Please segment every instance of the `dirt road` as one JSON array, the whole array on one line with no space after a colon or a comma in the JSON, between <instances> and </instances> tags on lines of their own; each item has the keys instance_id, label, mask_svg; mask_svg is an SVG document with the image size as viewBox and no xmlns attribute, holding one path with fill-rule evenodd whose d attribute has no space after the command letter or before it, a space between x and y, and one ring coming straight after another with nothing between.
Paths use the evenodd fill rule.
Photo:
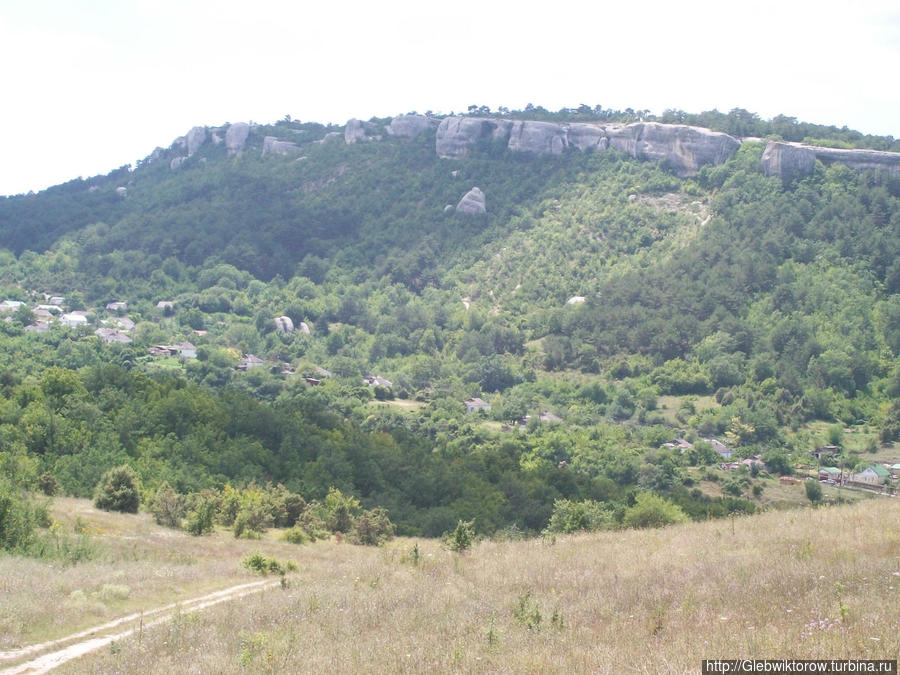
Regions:
<instances>
[{"instance_id":1,"label":"dirt road","mask_svg":"<svg viewBox=\"0 0 900 675\"><path fill-rule=\"evenodd\" d=\"M16 663L0 670L0 675L45 673L71 660L127 637L138 631L155 626L168 620L177 612L187 613L197 611L216 604L229 601L276 586L281 582L274 580L265 580L235 586L181 602L171 604L140 613L131 614L63 638L0 653L0 667L7 663Z\"/></svg>"}]
</instances>

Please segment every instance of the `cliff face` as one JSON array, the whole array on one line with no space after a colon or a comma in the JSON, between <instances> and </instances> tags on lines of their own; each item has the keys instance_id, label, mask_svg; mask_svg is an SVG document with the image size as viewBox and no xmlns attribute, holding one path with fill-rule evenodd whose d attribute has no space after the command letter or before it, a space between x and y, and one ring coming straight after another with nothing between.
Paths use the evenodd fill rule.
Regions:
<instances>
[{"instance_id":1,"label":"cliff face","mask_svg":"<svg viewBox=\"0 0 900 675\"><path fill-rule=\"evenodd\" d=\"M639 123L627 125L608 125L581 123L561 124L547 122L499 120L486 118L451 117L443 119L437 130L436 147L439 156L447 158L464 156L473 148L486 140L499 140L505 142L509 151L545 155L558 155L571 146L581 151L602 151L612 147L638 159L653 161L663 160L679 176L694 176L703 165L723 163L736 151L740 144L738 140L726 134L689 126L652 123Z\"/></svg>"},{"instance_id":2,"label":"cliff face","mask_svg":"<svg viewBox=\"0 0 900 675\"><path fill-rule=\"evenodd\" d=\"M900 176L900 153L896 153L862 149L848 149L830 148L783 142L769 141L761 158L761 168L767 176L778 176L786 180L807 176L813 172L816 159L828 164L839 163L856 170L883 170L894 176Z\"/></svg>"}]
</instances>

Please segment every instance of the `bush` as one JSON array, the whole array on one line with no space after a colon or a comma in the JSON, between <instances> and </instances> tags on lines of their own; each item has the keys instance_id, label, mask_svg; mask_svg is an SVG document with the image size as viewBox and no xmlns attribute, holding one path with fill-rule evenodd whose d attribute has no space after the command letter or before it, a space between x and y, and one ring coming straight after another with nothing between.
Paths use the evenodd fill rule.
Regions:
<instances>
[{"instance_id":1,"label":"bush","mask_svg":"<svg viewBox=\"0 0 900 675\"><path fill-rule=\"evenodd\" d=\"M125 513L137 513L140 501L140 494L139 479L133 470L128 465L123 465L108 470L101 479L95 491L94 503L97 508L108 511L117 511Z\"/></svg>"},{"instance_id":2,"label":"bush","mask_svg":"<svg viewBox=\"0 0 900 675\"><path fill-rule=\"evenodd\" d=\"M212 531L214 527L215 519L218 508L218 497L213 493L204 491L196 495L191 495L191 501L185 525L185 529L192 535L199 536Z\"/></svg>"},{"instance_id":3,"label":"bush","mask_svg":"<svg viewBox=\"0 0 900 675\"><path fill-rule=\"evenodd\" d=\"M624 516L623 523L626 527L644 528L649 527L660 527L665 525L685 522L689 519L682 509L675 504L655 494L647 492L642 492L637 495L635 504L627 509Z\"/></svg>"},{"instance_id":4,"label":"bush","mask_svg":"<svg viewBox=\"0 0 900 675\"><path fill-rule=\"evenodd\" d=\"M24 552L33 540L34 532L37 522L37 518L33 504L27 498L25 494L11 485L0 476L0 550L15 552Z\"/></svg>"},{"instance_id":5,"label":"bush","mask_svg":"<svg viewBox=\"0 0 900 675\"><path fill-rule=\"evenodd\" d=\"M593 531L611 529L613 525L612 513L607 506L600 502L593 500L586 500L578 502L558 498L554 503L554 509L545 532L552 533L567 534L582 531Z\"/></svg>"},{"instance_id":6,"label":"bush","mask_svg":"<svg viewBox=\"0 0 900 675\"><path fill-rule=\"evenodd\" d=\"M158 488L151 504L150 509L156 523L167 527L176 528L181 528L181 521L184 516L184 507L183 498L175 492L167 482L163 482Z\"/></svg>"},{"instance_id":7,"label":"bush","mask_svg":"<svg viewBox=\"0 0 900 675\"><path fill-rule=\"evenodd\" d=\"M355 518L350 537L350 543L361 545L378 546L393 538L394 534L394 526L388 518L388 512L383 508L377 507L373 509L365 511Z\"/></svg>"},{"instance_id":8,"label":"bush","mask_svg":"<svg viewBox=\"0 0 900 675\"><path fill-rule=\"evenodd\" d=\"M442 538L446 547L455 552L462 553L468 550L474 542L475 537L474 526L474 520L470 521L459 520L457 525L453 532L446 533Z\"/></svg>"}]
</instances>

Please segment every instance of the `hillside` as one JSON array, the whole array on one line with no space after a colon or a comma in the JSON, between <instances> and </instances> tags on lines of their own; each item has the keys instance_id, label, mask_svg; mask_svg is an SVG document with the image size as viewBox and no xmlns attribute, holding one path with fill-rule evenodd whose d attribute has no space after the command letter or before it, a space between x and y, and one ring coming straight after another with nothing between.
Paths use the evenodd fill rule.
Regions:
<instances>
[{"instance_id":1,"label":"hillside","mask_svg":"<svg viewBox=\"0 0 900 675\"><path fill-rule=\"evenodd\" d=\"M533 535L547 527L559 502L602 509L603 528L619 528L641 493L654 492L695 520L779 505L778 475L838 470L838 482L891 491L900 455L900 182L896 141L782 117L766 121L744 110L696 115L669 110L657 120L639 112L582 108L554 113L534 107L523 111L471 110L469 115L438 118L414 114L331 127L286 118L274 124L198 127L133 167L0 201L0 377L1 492L50 486L67 495L88 496L109 467L130 464L143 482L145 508L165 482L181 495L272 483L318 503L335 487L367 508L386 507L401 534L438 536L464 518L486 533L513 526Z\"/></svg>"},{"instance_id":2,"label":"hillside","mask_svg":"<svg viewBox=\"0 0 900 675\"><path fill-rule=\"evenodd\" d=\"M65 665L57 672L345 672L624 672L698 672L702 658L896 659L900 651L897 605L900 574L896 556L900 541L893 498L858 505L777 513L640 531L564 536L524 541L481 541L463 555L444 550L431 540L398 540L380 549L335 542L299 547L269 539L247 542L221 532L199 539L154 526L147 517L99 513L84 502L68 501L55 513L67 531L75 517L89 535L96 556L71 567L0 557L6 601L0 611L0 649L61 637L143 608L148 618L142 631L134 620L135 633ZM220 588L262 579L239 564L253 550L298 566L280 586L196 612L186 609L151 627L152 608ZM92 632L94 639L124 627Z\"/></svg>"}]
</instances>

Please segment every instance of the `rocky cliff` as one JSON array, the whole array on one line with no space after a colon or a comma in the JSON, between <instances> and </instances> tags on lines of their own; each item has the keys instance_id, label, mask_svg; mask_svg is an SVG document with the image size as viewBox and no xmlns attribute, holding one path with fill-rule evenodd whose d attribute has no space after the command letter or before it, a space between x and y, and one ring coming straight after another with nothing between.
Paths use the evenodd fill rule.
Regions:
<instances>
[{"instance_id":1,"label":"rocky cliff","mask_svg":"<svg viewBox=\"0 0 900 675\"><path fill-rule=\"evenodd\" d=\"M570 124L530 121L514 121L485 118L463 117L448 117L441 122L437 129L436 150L439 156L449 158L464 156L473 148L487 141L502 141L510 151L546 155L558 155L571 146L581 151L602 151L610 147L624 152L635 158L653 161L661 160L680 176L694 176L703 165L722 163L735 153L740 144L738 140L726 134L690 126L653 123L640 123L625 125L608 125L581 123Z\"/></svg>"},{"instance_id":2,"label":"rocky cliff","mask_svg":"<svg viewBox=\"0 0 900 675\"><path fill-rule=\"evenodd\" d=\"M816 159L826 164L839 163L856 170L883 170L894 176L900 176L900 153L887 152L863 149L845 149L821 147L792 143L769 141L761 158L761 167L765 174L771 176L776 175L787 180L808 175L813 172Z\"/></svg>"}]
</instances>

